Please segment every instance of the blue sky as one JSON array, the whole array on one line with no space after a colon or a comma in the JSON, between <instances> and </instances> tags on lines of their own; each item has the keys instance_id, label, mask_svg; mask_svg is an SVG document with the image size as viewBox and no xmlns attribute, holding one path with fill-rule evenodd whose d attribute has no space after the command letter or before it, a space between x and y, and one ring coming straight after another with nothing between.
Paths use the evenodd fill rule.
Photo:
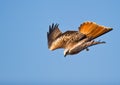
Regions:
<instances>
[{"instance_id":1,"label":"blue sky","mask_svg":"<svg viewBox=\"0 0 120 85\"><path fill-rule=\"evenodd\" d=\"M120 11L119 7L120 3L118 0L0 0L0 85L4 84L8 85L13 84L21 84L21 85L25 84L38 85L45 84L47 85L60 84L67 85L65 84L73 85L77 84L88 85L100 85L111 85L120 85L120 50L119 52L120 44L119 46L120 41L119 37L120 17ZM59 27L62 32L64 32L67 30L78 30L79 25L85 21L93 21L97 23L105 26L112 27L114 30L100 37L96 40L106 41L107 43L103 45L99 45L91 47L89 52L83 51L77 55L69 56L64 59L63 53L63 49L52 51L48 50L47 43L47 38L46 34L48 30L48 26L52 23L59 23Z\"/></svg>"}]
</instances>

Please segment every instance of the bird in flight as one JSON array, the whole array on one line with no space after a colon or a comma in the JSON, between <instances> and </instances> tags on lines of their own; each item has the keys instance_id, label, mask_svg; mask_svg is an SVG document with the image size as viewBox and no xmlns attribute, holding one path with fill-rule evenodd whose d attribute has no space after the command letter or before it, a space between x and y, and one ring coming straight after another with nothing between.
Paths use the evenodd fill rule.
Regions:
<instances>
[{"instance_id":1,"label":"bird in flight","mask_svg":"<svg viewBox=\"0 0 120 85\"><path fill-rule=\"evenodd\" d=\"M88 51L89 50L88 47L99 44L101 44L105 43L104 41L100 42L102 41L95 41L93 40L100 36L112 30L112 28L107 27L100 25L99 25L94 22L85 22L83 23L82 23L78 29L78 31L67 31L63 33L62 33L58 27L58 24L53 24L49 26L49 32L47 32L48 46L49 49L53 51L54 50L59 48L63 48L65 49L64 52L64 57L66 57L66 55L71 55L76 54L85 49Z\"/></svg>"}]
</instances>

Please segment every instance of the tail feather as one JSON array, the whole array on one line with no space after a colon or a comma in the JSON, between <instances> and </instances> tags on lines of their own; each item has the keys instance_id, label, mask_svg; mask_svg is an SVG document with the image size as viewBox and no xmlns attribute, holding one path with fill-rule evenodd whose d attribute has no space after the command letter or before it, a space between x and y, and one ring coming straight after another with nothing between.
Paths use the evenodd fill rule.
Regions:
<instances>
[{"instance_id":1,"label":"tail feather","mask_svg":"<svg viewBox=\"0 0 120 85\"><path fill-rule=\"evenodd\" d=\"M86 22L82 24L79 29L80 29L80 33L81 31L82 33L87 35L93 32L95 30L90 28L96 28L98 26L94 24L96 23L90 22Z\"/></svg>"},{"instance_id":2,"label":"tail feather","mask_svg":"<svg viewBox=\"0 0 120 85\"><path fill-rule=\"evenodd\" d=\"M112 30L112 28L108 28L97 24L93 22L85 22L82 24L81 25L79 28L79 32L85 34L86 36L94 39Z\"/></svg>"},{"instance_id":3,"label":"tail feather","mask_svg":"<svg viewBox=\"0 0 120 85\"><path fill-rule=\"evenodd\" d=\"M99 34L100 36L100 32L101 34L103 30L104 30L102 26L101 27L97 26L96 28L92 28L90 29L94 29L94 30L86 36L91 37L93 37L94 38L98 36Z\"/></svg>"}]
</instances>

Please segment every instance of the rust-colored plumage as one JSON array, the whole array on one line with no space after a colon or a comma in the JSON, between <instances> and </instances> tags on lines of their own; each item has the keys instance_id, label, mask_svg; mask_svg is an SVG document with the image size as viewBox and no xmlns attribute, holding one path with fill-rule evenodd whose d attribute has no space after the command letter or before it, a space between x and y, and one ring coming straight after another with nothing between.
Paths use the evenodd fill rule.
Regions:
<instances>
[{"instance_id":1,"label":"rust-colored plumage","mask_svg":"<svg viewBox=\"0 0 120 85\"><path fill-rule=\"evenodd\" d=\"M88 50L88 47L98 44L101 44L106 42L94 41L94 39L112 30L112 28L110 28L103 26L97 24L93 22L83 22L85 23L81 24L78 30L79 31L67 31L63 33L59 30L58 25L59 24L53 24L50 26L49 27L49 32L47 32L48 43L48 47L50 50L54 50L59 48L63 48L65 49L64 54L64 56L69 55L76 54L85 49Z\"/></svg>"}]
</instances>

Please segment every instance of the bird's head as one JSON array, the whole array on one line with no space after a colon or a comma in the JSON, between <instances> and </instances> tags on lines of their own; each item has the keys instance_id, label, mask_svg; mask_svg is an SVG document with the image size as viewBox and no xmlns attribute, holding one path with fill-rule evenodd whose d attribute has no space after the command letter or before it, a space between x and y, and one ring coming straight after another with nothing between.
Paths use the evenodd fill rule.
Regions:
<instances>
[{"instance_id":1,"label":"bird's head","mask_svg":"<svg viewBox=\"0 0 120 85\"><path fill-rule=\"evenodd\" d=\"M64 57L65 57L69 54L69 50L67 49L65 49L64 52Z\"/></svg>"}]
</instances>

